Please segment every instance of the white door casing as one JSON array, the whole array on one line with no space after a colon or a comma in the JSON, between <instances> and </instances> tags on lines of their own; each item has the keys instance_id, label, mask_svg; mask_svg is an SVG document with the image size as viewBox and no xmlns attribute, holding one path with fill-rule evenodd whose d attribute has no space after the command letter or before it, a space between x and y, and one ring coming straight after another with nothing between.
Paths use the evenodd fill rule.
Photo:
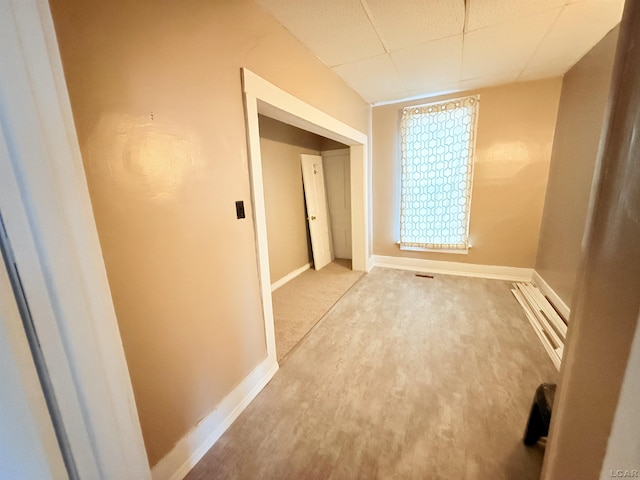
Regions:
<instances>
[{"instance_id":1,"label":"white door casing","mask_svg":"<svg viewBox=\"0 0 640 480\"><path fill-rule=\"evenodd\" d=\"M326 193L323 170L322 157L315 155L309 155L303 154L301 157L301 163L306 205L307 209L308 222L312 246L314 269L319 270L332 261L332 244Z\"/></svg>"},{"instance_id":2,"label":"white door casing","mask_svg":"<svg viewBox=\"0 0 640 480\"><path fill-rule=\"evenodd\" d=\"M352 259L351 225L350 162L349 150L344 149L322 152L324 175L327 197L334 257L341 259Z\"/></svg>"},{"instance_id":3,"label":"white door casing","mask_svg":"<svg viewBox=\"0 0 640 480\"><path fill-rule=\"evenodd\" d=\"M358 271L367 271L370 266L370 224L369 220L370 204L368 182L370 178L369 172L370 160L368 152L369 138L366 134L351 127L284 91L246 68L242 68L242 76L245 106L245 114L248 142L248 157L252 197L253 217L256 234L256 244L258 256L258 270L260 281L268 359L277 364L271 292L271 283L268 256L268 248L264 202L264 195L258 114L263 115L342 143L349 146L350 164L350 179L352 235L352 269Z\"/></svg>"},{"instance_id":4,"label":"white door casing","mask_svg":"<svg viewBox=\"0 0 640 480\"><path fill-rule=\"evenodd\" d=\"M0 122L0 207L25 296L47 369L79 478L148 479L150 473L134 399L98 239L50 10L46 0L0 0ZM0 401L11 396L0 387ZM56 475L33 478L66 478ZM39 395L32 392L33 400Z\"/></svg>"},{"instance_id":5,"label":"white door casing","mask_svg":"<svg viewBox=\"0 0 640 480\"><path fill-rule=\"evenodd\" d=\"M2 255L0 256L0 384L2 388L0 415L0 471L4 478L65 478L67 474L35 366Z\"/></svg>"}]
</instances>

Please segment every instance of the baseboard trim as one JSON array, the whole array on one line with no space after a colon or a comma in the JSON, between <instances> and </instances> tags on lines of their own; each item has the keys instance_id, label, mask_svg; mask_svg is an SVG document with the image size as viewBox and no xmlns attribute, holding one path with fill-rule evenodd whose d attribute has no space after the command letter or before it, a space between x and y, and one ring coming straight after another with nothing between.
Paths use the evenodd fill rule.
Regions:
<instances>
[{"instance_id":1,"label":"baseboard trim","mask_svg":"<svg viewBox=\"0 0 640 480\"><path fill-rule=\"evenodd\" d=\"M532 281L542 292L550 300L553 305L564 318L567 322L569 320L570 312L570 308L544 279L538 272L534 270L533 272Z\"/></svg>"},{"instance_id":2,"label":"baseboard trim","mask_svg":"<svg viewBox=\"0 0 640 480\"><path fill-rule=\"evenodd\" d=\"M527 282L531 281L533 274L533 269L516 267L472 264L467 263L430 260L405 257L398 257L373 255L375 266L423 272L494 279L513 281Z\"/></svg>"},{"instance_id":3,"label":"baseboard trim","mask_svg":"<svg viewBox=\"0 0 640 480\"><path fill-rule=\"evenodd\" d=\"M375 256L370 256L367 260L366 268L366 272L369 272L375 267L376 263Z\"/></svg>"},{"instance_id":4,"label":"baseboard trim","mask_svg":"<svg viewBox=\"0 0 640 480\"><path fill-rule=\"evenodd\" d=\"M178 442L171 451L156 464L151 470L153 480L182 480L204 455L209 450L276 373L279 367L276 360L269 357L262 362L235 388L226 396L219 405L193 429Z\"/></svg>"},{"instance_id":5,"label":"baseboard trim","mask_svg":"<svg viewBox=\"0 0 640 480\"><path fill-rule=\"evenodd\" d=\"M276 290L304 272L310 269L312 264L308 263L286 275L272 284L271 287L272 292Z\"/></svg>"}]
</instances>

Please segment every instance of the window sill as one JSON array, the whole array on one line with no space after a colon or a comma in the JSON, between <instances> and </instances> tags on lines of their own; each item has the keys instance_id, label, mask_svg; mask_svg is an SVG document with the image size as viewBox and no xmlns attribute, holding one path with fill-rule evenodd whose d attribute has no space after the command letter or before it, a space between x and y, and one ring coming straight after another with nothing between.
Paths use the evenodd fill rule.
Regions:
<instances>
[{"instance_id":1,"label":"window sill","mask_svg":"<svg viewBox=\"0 0 640 480\"><path fill-rule=\"evenodd\" d=\"M465 255L469 254L470 245L467 249L440 249L417 247L401 246L399 240L396 244L400 250L405 251L413 251L422 252L437 253L452 254Z\"/></svg>"}]
</instances>

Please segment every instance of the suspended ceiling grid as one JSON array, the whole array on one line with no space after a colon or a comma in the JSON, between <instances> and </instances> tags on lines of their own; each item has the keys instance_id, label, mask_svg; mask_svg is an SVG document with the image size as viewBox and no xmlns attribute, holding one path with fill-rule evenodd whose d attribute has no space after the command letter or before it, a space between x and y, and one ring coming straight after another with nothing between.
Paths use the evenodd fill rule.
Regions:
<instances>
[{"instance_id":1,"label":"suspended ceiling grid","mask_svg":"<svg viewBox=\"0 0 640 480\"><path fill-rule=\"evenodd\" d=\"M620 21L624 0L454 0L255 0L367 101L376 104L507 83L545 78L562 75L569 69Z\"/></svg>"}]
</instances>

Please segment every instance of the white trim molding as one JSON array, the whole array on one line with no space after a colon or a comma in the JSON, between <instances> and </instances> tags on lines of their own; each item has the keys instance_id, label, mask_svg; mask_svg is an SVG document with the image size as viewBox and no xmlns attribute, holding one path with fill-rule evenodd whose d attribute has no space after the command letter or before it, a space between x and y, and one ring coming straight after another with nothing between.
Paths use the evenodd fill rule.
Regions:
<instances>
[{"instance_id":1,"label":"white trim molding","mask_svg":"<svg viewBox=\"0 0 640 480\"><path fill-rule=\"evenodd\" d=\"M469 263L441 261L403 257L398 257L374 255L374 266L422 272L474 277L502 280L526 282L532 281L533 269L516 267L473 264Z\"/></svg>"},{"instance_id":2,"label":"white trim molding","mask_svg":"<svg viewBox=\"0 0 640 480\"><path fill-rule=\"evenodd\" d=\"M376 265L376 256L371 255L367 260L367 263L366 272L370 272Z\"/></svg>"},{"instance_id":3,"label":"white trim molding","mask_svg":"<svg viewBox=\"0 0 640 480\"><path fill-rule=\"evenodd\" d=\"M295 278L311 268L312 263L309 263L298 268L271 284L271 288L272 292L276 290L282 286Z\"/></svg>"},{"instance_id":4,"label":"white trim molding","mask_svg":"<svg viewBox=\"0 0 640 480\"><path fill-rule=\"evenodd\" d=\"M258 115L262 115L348 145L350 154L351 194L352 267L355 271L365 271L367 267L367 253L369 249L369 209L370 201L367 180L369 176L369 157L367 146L369 139L367 135L336 119L279 88L247 69L242 67L242 74L248 147L248 164L251 184L253 219L255 230L258 259L258 268L268 357L275 361L276 353L267 234Z\"/></svg>"},{"instance_id":5,"label":"white trim molding","mask_svg":"<svg viewBox=\"0 0 640 480\"><path fill-rule=\"evenodd\" d=\"M532 281L542 292L564 318L568 323L570 315L570 308L562 299L551 287L538 272L533 270Z\"/></svg>"},{"instance_id":6,"label":"white trim molding","mask_svg":"<svg viewBox=\"0 0 640 480\"><path fill-rule=\"evenodd\" d=\"M350 150L348 149L337 149L333 150L325 150L320 152L321 157L330 157L339 156L350 155Z\"/></svg>"},{"instance_id":7,"label":"white trim molding","mask_svg":"<svg viewBox=\"0 0 640 480\"><path fill-rule=\"evenodd\" d=\"M231 425L234 421L267 384L275 374L279 367L277 362L273 362L267 357L235 388L193 429L177 442L173 449L156 464L151 470L152 480L182 480Z\"/></svg>"},{"instance_id":8,"label":"white trim molding","mask_svg":"<svg viewBox=\"0 0 640 480\"><path fill-rule=\"evenodd\" d=\"M51 14L47 0L0 0L0 90L2 94L2 116L0 140L0 206L42 352L47 375L60 410L61 424L66 433L78 478L149 479L150 473L135 402L94 219Z\"/></svg>"},{"instance_id":9,"label":"white trim molding","mask_svg":"<svg viewBox=\"0 0 640 480\"><path fill-rule=\"evenodd\" d=\"M367 144L367 135L340 121L285 91L254 73L246 68L242 68L244 92L255 98L258 102L258 109L260 113L266 116L342 143L350 146Z\"/></svg>"}]
</instances>

